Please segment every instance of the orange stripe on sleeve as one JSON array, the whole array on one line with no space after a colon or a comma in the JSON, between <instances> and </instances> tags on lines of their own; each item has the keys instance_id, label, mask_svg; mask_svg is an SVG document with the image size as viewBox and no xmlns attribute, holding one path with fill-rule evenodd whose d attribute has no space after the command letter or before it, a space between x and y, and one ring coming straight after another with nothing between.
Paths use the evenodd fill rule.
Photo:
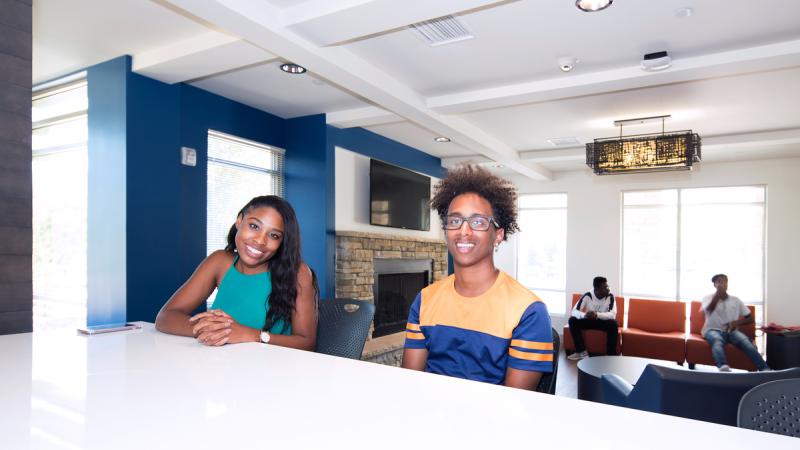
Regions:
<instances>
[{"instance_id":1,"label":"orange stripe on sleeve","mask_svg":"<svg viewBox=\"0 0 800 450\"><path fill-rule=\"evenodd\" d=\"M406 332L406 337L407 339L420 340L424 340L425 338L424 334L420 333L408 332Z\"/></svg>"},{"instance_id":2,"label":"orange stripe on sleeve","mask_svg":"<svg viewBox=\"0 0 800 450\"><path fill-rule=\"evenodd\" d=\"M552 353L543 354L541 353L534 353L524 352L510 348L509 351L509 356L511 356L520 359L535 361L553 361L553 357Z\"/></svg>"},{"instance_id":3,"label":"orange stripe on sleeve","mask_svg":"<svg viewBox=\"0 0 800 450\"><path fill-rule=\"evenodd\" d=\"M553 351L553 342L542 342L528 341L515 339L511 341L510 346L536 350L546 350Z\"/></svg>"},{"instance_id":4,"label":"orange stripe on sleeve","mask_svg":"<svg viewBox=\"0 0 800 450\"><path fill-rule=\"evenodd\" d=\"M408 322L407 325L407 330L414 331L421 331L420 326L419 324L415 324Z\"/></svg>"}]
</instances>

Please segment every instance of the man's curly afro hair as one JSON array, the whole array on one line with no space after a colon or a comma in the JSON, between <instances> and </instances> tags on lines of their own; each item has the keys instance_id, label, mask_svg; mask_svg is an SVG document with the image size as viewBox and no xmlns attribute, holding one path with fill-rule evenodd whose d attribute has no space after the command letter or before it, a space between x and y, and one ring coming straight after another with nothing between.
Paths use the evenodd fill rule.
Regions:
<instances>
[{"instance_id":1,"label":"man's curly afro hair","mask_svg":"<svg viewBox=\"0 0 800 450\"><path fill-rule=\"evenodd\" d=\"M492 174L487 170L475 165L463 164L449 170L447 176L435 185L434 195L430 203L431 208L436 210L443 224L445 220L450 204L455 197L467 193L474 193L486 199L491 204L494 219L504 231L504 241L510 235L520 230L516 221L517 215L517 195L515 186L509 181Z\"/></svg>"}]
</instances>

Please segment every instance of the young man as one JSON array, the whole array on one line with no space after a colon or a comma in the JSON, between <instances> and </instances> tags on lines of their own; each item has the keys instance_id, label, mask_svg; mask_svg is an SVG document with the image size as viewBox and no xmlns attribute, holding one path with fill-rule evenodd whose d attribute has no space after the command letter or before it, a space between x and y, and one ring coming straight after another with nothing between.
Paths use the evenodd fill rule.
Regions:
<instances>
[{"instance_id":1,"label":"young man","mask_svg":"<svg viewBox=\"0 0 800 450\"><path fill-rule=\"evenodd\" d=\"M741 349L760 371L771 370L748 337L736 328L754 322L749 310L739 298L727 294L728 280L727 276L723 274L717 274L712 277L712 282L716 290L714 294L703 297L701 309L705 315L705 322L701 332L711 346L712 356L720 372L730 372L724 349L726 343L730 343Z\"/></svg>"},{"instance_id":2,"label":"young man","mask_svg":"<svg viewBox=\"0 0 800 450\"><path fill-rule=\"evenodd\" d=\"M516 193L513 185L483 169L473 166L463 166L452 170L436 187L431 206L438 212L444 226L448 250L453 260L454 274L423 289L417 296L410 308L402 367L411 369L531 390L536 388L543 373L553 371L553 346L550 320L545 304L525 287L493 265L493 252L507 236L519 229L516 223Z\"/></svg>"},{"instance_id":3,"label":"young man","mask_svg":"<svg viewBox=\"0 0 800 450\"><path fill-rule=\"evenodd\" d=\"M605 331L607 339L606 355L615 355L618 336L618 324L616 320L617 309L615 299L611 292L606 278L598 276L593 279L593 292L586 292L576 303L572 310L568 323L570 332L575 344L575 352L568 356L568 360L579 360L589 356L585 346L581 330L594 329Z\"/></svg>"}]
</instances>

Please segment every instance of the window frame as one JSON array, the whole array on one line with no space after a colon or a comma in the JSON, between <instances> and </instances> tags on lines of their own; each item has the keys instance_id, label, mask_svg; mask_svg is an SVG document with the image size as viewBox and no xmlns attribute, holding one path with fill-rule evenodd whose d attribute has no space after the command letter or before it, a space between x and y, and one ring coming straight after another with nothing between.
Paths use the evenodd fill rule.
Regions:
<instances>
[{"instance_id":1,"label":"window frame","mask_svg":"<svg viewBox=\"0 0 800 450\"><path fill-rule=\"evenodd\" d=\"M206 222L205 253L209 254L219 249L218 245L211 248L208 233L211 216L209 209L211 197L209 194L211 185L210 180L211 166L273 176L272 190L278 191L268 195L275 195L285 198L285 149L272 145L244 138L208 128L207 133L206 191ZM261 167L252 164L244 163L218 156L211 156L211 139L225 140L229 144L238 144L256 148L265 152L267 158L275 158L275 168ZM206 301L206 307L210 308L216 296L216 288ZM235 206L239 208L244 204Z\"/></svg>"},{"instance_id":2,"label":"window frame","mask_svg":"<svg viewBox=\"0 0 800 450\"><path fill-rule=\"evenodd\" d=\"M86 160L86 170L89 171L89 128L88 79L84 71L58 80L35 87L31 92L32 110L37 101L45 99L79 89L86 89L86 104L78 109L74 109L39 120L31 122L31 142L32 184L36 178L33 173L38 158L46 158L53 155L76 153L84 153L78 157ZM34 330L49 330L71 328L76 325L85 326L88 315L88 266L81 269L84 284L82 292L70 292L54 297L46 293L51 289L37 290L36 277L32 278L32 299L34 307L32 317ZM85 140L52 145L40 148L35 148L33 138L36 131L80 120L85 121ZM55 308L62 306L69 308L78 308L82 306L83 310L77 322L72 322L73 316L66 316L71 321L63 322L64 317L57 315L48 315L40 316L36 307L39 302L51 303L55 302ZM32 241L35 237L37 229L32 215ZM75 303L62 303L63 299L73 298L80 300ZM87 187L85 202L88 211L88 184ZM84 217L84 228L88 227L88 217ZM88 244L88 235L83 236L84 244ZM32 265L37 265L35 256L32 261ZM32 275L38 271L32 267ZM31 202L35 201L36 196L32 196Z\"/></svg>"},{"instance_id":3,"label":"window frame","mask_svg":"<svg viewBox=\"0 0 800 450\"><path fill-rule=\"evenodd\" d=\"M762 242L761 261L762 270L760 275L761 281L761 301L755 301L743 299L744 304L756 306L757 312L760 306L763 320L763 311L766 307L767 301L767 251L768 245L767 238L767 208L769 193L767 184L750 183L742 184L657 188L621 190L620 198L620 279L622 296L626 298L647 298L688 303L701 299L693 299L681 298L681 268L682 226L683 192L688 190L705 189L746 188L759 188L763 190L763 202L759 203L763 205L761 238ZM658 296L647 294L628 293L625 289L625 233L625 194L632 193L662 191L670 191L671 189L677 192L675 221L676 225L676 241L675 256L676 268L675 293L674 297ZM729 203L733 204L745 204L743 203Z\"/></svg>"},{"instance_id":4,"label":"window frame","mask_svg":"<svg viewBox=\"0 0 800 450\"><path fill-rule=\"evenodd\" d=\"M565 214L565 221L567 225L565 232L564 245L564 249L565 253L564 258L565 262L564 273L564 285L562 290L551 289L547 288L539 288L528 286L523 284L526 288L535 293L540 291L547 292L563 292L564 296L563 311L559 312L547 311L552 317L565 317L569 316L570 312L569 302L570 296L567 291L568 265L567 261L569 241L569 231L568 227L569 221L569 192L564 191L558 192L539 192L519 194L517 201L518 218L523 210L536 210L540 211L547 210L563 210ZM542 207L538 208L522 207L522 197L529 196L542 196L545 195L563 195L565 200L565 207ZM521 236L524 230L520 230L517 234L514 244L516 257L514 266L515 270L515 279L520 280L520 246Z\"/></svg>"}]
</instances>

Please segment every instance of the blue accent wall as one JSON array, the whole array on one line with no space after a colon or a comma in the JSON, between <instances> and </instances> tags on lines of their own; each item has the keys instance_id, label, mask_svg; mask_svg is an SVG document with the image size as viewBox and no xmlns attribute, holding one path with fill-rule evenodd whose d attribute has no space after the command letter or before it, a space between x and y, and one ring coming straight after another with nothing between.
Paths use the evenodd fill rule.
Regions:
<instances>
[{"instance_id":1,"label":"blue accent wall","mask_svg":"<svg viewBox=\"0 0 800 450\"><path fill-rule=\"evenodd\" d=\"M129 149L128 158L130 169L128 185L129 213L129 265L128 274L129 284L128 293L127 320L154 321L158 310L179 286L186 281L206 255L207 181L207 142L209 129L280 147L285 147L284 128L286 121L275 116L229 100L185 84L169 85L135 74L131 74L129 105ZM193 167L180 164L180 149L183 145L197 150L197 165Z\"/></svg>"},{"instance_id":2,"label":"blue accent wall","mask_svg":"<svg viewBox=\"0 0 800 450\"><path fill-rule=\"evenodd\" d=\"M127 272L128 286L127 320L154 320L155 314L166 299L184 280L189 266L187 254L198 255L190 246L184 245L185 233L181 226L185 202L180 188L183 175L194 168L179 165L180 131L180 88L130 73L128 87L128 154L127 199L128 207L127 228L128 268ZM196 266L201 257L193 262Z\"/></svg>"},{"instance_id":3,"label":"blue accent wall","mask_svg":"<svg viewBox=\"0 0 800 450\"><path fill-rule=\"evenodd\" d=\"M354 128L340 129L328 126L328 139L331 146L337 146L368 157L373 158L438 178L443 178L447 171L441 165L441 159L428 154L409 146L400 143L362 128Z\"/></svg>"},{"instance_id":4,"label":"blue accent wall","mask_svg":"<svg viewBox=\"0 0 800 450\"><path fill-rule=\"evenodd\" d=\"M130 58L118 58L95 66L87 71L89 106L88 169L87 254L87 326L123 323L126 318L126 263L127 210L126 201L126 137L128 132L126 108L128 74L130 73Z\"/></svg>"},{"instance_id":5,"label":"blue accent wall","mask_svg":"<svg viewBox=\"0 0 800 450\"><path fill-rule=\"evenodd\" d=\"M295 208L303 237L302 243L303 257L306 262L317 274L321 296L325 298L332 298L334 287L335 256L334 207L335 194L334 173L334 152L327 144L325 116L321 114L286 120L287 142L287 154L285 170L286 180L286 198Z\"/></svg>"},{"instance_id":6,"label":"blue accent wall","mask_svg":"<svg viewBox=\"0 0 800 450\"><path fill-rule=\"evenodd\" d=\"M284 119L185 84L168 85L131 72L131 57L120 57L87 69L90 101L89 127L90 167L90 302L89 309L90 325L95 325L137 320L153 321L160 308L178 287L186 281L206 255L206 220L207 132L211 129L285 149L286 198L296 210L301 227L303 258L317 273L322 297L333 298L335 263L335 166L335 147L339 146L355 152L437 177L444 175L439 159L363 129L339 129L326 125L324 115ZM197 167L180 165L180 149L183 145L197 150Z\"/></svg>"},{"instance_id":7,"label":"blue accent wall","mask_svg":"<svg viewBox=\"0 0 800 450\"><path fill-rule=\"evenodd\" d=\"M207 163L208 154L207 143L209 130L214 130L269 145L285 148L284 129L286 121L273 115L255 109L188 85L180 84L180 109L179 113L180 127L180 143L173 151L176 164L180 166L181 173L178 189L180 193L180 245L183 250L180 255L180 265L184 270L183 277L185 281L206 254ZM192 147L197 151L197 167L191 167L180 165L180 154L180 146ZM218 248L224 248L225 243L221 242Z\"/></svg>"}]
</instances>

